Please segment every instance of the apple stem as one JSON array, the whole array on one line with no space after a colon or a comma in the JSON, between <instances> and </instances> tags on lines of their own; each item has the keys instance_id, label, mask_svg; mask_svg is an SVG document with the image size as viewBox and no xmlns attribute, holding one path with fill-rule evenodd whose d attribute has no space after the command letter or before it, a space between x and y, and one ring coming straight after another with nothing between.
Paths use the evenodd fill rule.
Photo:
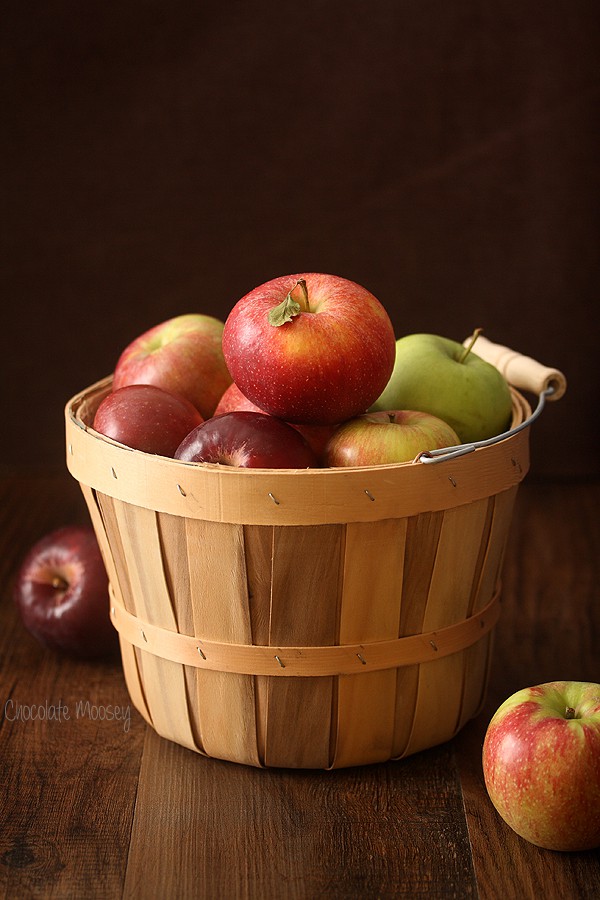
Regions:
<instances>
[{"instance_id":1,"label":"apple stem","mask_svg":"<svg viewBox=\"0 0 600 900\"><path fill-rule=\"evenodd\" d=\"M290 321L301 312L310 312L307 286L305 279L299 279L282 302L269 310L268 317L269 324L275 327L279 327L284 324ZM294 299L293 294L298 287L302 289L302 294L298 300Z\"/></svg>"},{"instance_id":2,"label":"apple stem","mask_svg":"<svg viewBox=\"0 0 600 900\"><path fill-rule=\"evenodd\" d=\"M296 285L289 294L292 294L296 289L296 288L300 287L303 295L299 301L302 311L309 312L311 311L310 308L307 285L305 279L299 279Z\"/></svg>"},{"instance_id":3,"label":"apple stem","mask_svg":"<svg viewBox=\"0 0 600 900\"><path fill-rule=\"evenodd\" d=\"M64 591L68 588L68 583L63 577L59 575L53 576L51 584L54 589Z\"/></svg>"},{"instance_id":4,"label":"apple stem","mask_svg":"<svg viewBox=\"0 0 600 900\"><path fill-rule=\"evenodd\" d=\"M565 710L564 717L568 720L576 718L575 714L575 710L573 707L567 706Z\"/></svg>"},{"instance_id":5,"label":"apple stem","mask_svg":"<svg viewBox=\"0 0 600 900\"><path fill-rule=\"evenodd\" d=\"M388 415L390 423L395 423L395 417L396 419L395 413L391 412L389 412Z\"/></svg>"},{"instance_id":6,"label":"apple stem","mask_svg":"<svg viewBox=\"0 0 600 900\"><path fill-rule=\"evenodd\" d=\"M480 328L476 328L473 333L468 344L467 344L457 361L460 364L464 363L468 355L471 351L477 339L484 329Z\"/></svg>"}]
</instances>

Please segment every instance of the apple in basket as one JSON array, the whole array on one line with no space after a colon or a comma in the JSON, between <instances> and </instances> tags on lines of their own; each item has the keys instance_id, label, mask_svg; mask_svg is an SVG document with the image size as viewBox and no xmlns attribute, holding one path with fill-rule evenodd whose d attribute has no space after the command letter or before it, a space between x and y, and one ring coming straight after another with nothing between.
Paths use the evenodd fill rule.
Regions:
<instances>
[{"instance_id":1,"label":"apple in basket","mask_svg":"<svg viewBox=\"0 0 600 900\"><path fill-rule=\"evenodd\" d=\"M244 395L235 382L232 382L226 389L220 399L215 410L214 415L220 415L228 412L239 411L265 412L261 409Z\"/></svg>"},{"instance_id":2,"label":"apple in basket","mask_svg":"<svg viewBox=\"0 0 600 900\"><path fill-rule=\"evenodd\" d=\"M224 360L222 346L223 322L210 316L202 314L184 314L160 323L139 336L122 351L114 371L113 390L135 383L152 384L170 392L184 397L196 407L204 419L212 415L223 392L232 380Z\"/></svg>"},{"instance_id":3,"label":"apple in basket","mask_svg":"<svg viewBox=\"0 0 600 900\"><path fill-rule=\"evenodd\" d=\"M252 290L236 303L226 320L223 335L223 352L230 372L243 394L264 411L287 422L308 425L336 424L366 411L385 387L393 369L395 346L393 326L382 304L364 287L341 277L317 273L305 273L276 278Z\"/></svg>"},{"instance_id":4,"label":"apple in basket","mask_svg":"<svg viewBox=\"0 0 600 900\"><path fill-rule=\"evenodd\" d=\"M400 463L414 460L418 455L426 451L455 445L460 443L455 432L447 423L432 415L418 411L392 410L364 414L341 424L329 440L325 452L325 464L332 467L345 466L365 466Z\"/></svg>"},{"instance_id":5,"label":"apple in basket","mask_svg":"<svg viewBox=\"0 0 600 900\"><path fill-rule=\"evenodd\" d=\"M336 429L338 425L307 425L295 424L291 427L296 428L303 436L315 452L319 460L323 459L325 449L328 441ZM219 402L215 411L215 415L235 411L244 411L265 412L244 396L234 381L225 391Z\"/></svg>"},{"instance_id":6,"label":"apple in basket","mask_svg":"<svg viewBox=\"0 0 600 900\"><path fill-rule=\"evenodd\" d=\"M132 448L148 453L172 457L185 436L204 420L196 408L183 397L175 395L153 385L133 383L108 394L101 402L94 416L93 425L94 430Z\"/></svg>"},{"instance_id":7,"label":"apple in basket","mask_svg":"<svg viewBox=\"0 0 600 900\"><path fill-rule=\"evenodd\" d=\"M512 405L510 390L504 377L495 367L475 354L472 348L481 330L477 328L470 343L466 346L447 338L431 334L409 334L397 340L394 368L388 384L370 409L376 411L391 409L412 409L427 412L440 417L454 428L462 443L469 443L490 438L502 433L510 425Z\"/></svg>"},{"instance_id":8,"label":"apple in basket","mask_svg":"<svg viewBox=\"0 0 600 900\"><path fill-rule=\"evenodd\" d=\"M558 681L520 690L504 701L489 723L484 742L482 759L485 782L491 801L502 818L520 837L543 848L562 851L586 850L600 846L600 683Z\"/></svg>"},{"instance_id":9,"label":"apple in basket","mask_svg":"<svg viewBox=\"0 0 600 900\"><path fill-rule=\"evenodd\" d=\"M50 532L33 545L22 562L15 581L14 598L25 628L41 643L49 648L83 658L98 658L112 655L118 647L117 635L109 616L108 578L94 531L89 525L68 525Z\"/></svg>"},{"instance_id":10,"label":"apple in basket","mask_svg":"<svg viewBox=\"0 0 600 900\"><path fill-rule=\"evenodd\" d=\"M319 466L317 457L307 442L295 428L270 415L249 411L236 411L213 417L197 427L184 439L174 455L176 459L191 462L219 463L223 465L253 468L287 468L302 469Z\"/></svg>"}]
</instances>

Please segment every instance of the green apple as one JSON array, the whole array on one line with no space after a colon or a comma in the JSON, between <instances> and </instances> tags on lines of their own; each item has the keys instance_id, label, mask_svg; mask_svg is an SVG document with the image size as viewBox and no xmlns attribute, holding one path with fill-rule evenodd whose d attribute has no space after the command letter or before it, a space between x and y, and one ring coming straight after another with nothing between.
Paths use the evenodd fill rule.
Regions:
<instances>
[{"instance_id":1,"label":"green apple","mask_svg":"<svg viewBox=\"0 0 600 900\"><path fill-rule=\"evenodd\" d=\"M444 420L456 431L462 443L470 443L494 437L508 428L511 420L512 401L508 385L503 375L492 365L478 356L471 348L481 330L477 329L468 348L448 338L432 334L417 333L404 336L396 341L396 356L392 374L385 389L371 408L372 412L392 409L409 409L427 412Z\"/></svg>"}]
</instances>

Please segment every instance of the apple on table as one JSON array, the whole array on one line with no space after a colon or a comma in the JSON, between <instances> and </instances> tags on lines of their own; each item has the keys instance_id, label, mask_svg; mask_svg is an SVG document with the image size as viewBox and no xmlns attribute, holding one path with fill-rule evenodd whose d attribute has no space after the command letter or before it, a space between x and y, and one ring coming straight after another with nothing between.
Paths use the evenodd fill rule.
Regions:
<instances>
[{"instance_id":1,"label":"apple on table","mask_svg":"<svg viewBox=\"0 0 600 900\"><path fill-rule=\"evenodd\" d=\"M459 443L471 443L491 438L504 432L511 424L512 400L508 384L499 370L476 354L474 346L481 329L476 329L468 346L435 334L418 333L406 335L397 340L393 371L385 388L371 407L372 412L390 409L412 409L430 413L448 422L459 436Z\"/></svg>"},{"instance_id":2,"label":"apple on table","mask_svg":"<svg viewBox=\"0 0 600 900\"><path fill-rule=\"evenodd\" d=\"M197 408L204 420L212 415L221 396L232 380L225 362L222 348L223 322L209 315L189 313L174 317L151 328L132 341L122 352L115 367L113 381L113 390L135 383L152 384L167 391L184 397Z\"/></svg>"},{"instance_id":3,"label":"apple on table","mask_svg":"<svg viewBox=\"0 0 600 900\"><path fill-rule=\"evenodd\" d=\"M195 406L184 398L149 384L131 384L111 392L101 402L95 414L92 427L99 433L134 449L171 458L186 435L204 421Z\"/></svg>"},{"instance_id":4,"label":"apple on table","mask_svg":"<svg viewBox=\"0 0 600 900\"><path fill-rule=\"evenodd\" d=\"M482 761L485 783L490 799L501 817L522 838L543 848L561 851L589 850L600 846L600 684L588 682L556 681L520 690L505 700L491 719L484 740Z\"/></svg>"},{"instance_id":5,"label":"apple on table","mask_svg":"<svg viewBox=\"0 0 600 900\"><path fill-rule=\"evenodd\" d=\"M304 425L329 425L336 424L366 411L388 382L394 364L395 336L389 316L379 301L364 287L341 277L320 273L303 273L276 278L255 288L237 302L226 319L223 335L223 349L226 363L234 381L246 397L262 410L287 422Z\"/></svg>"},{"instance_id":6,"label":"apple on table","mask_svg":"<svg viewBox=\"0 0 600 900\"><path fill-rule=\"evenodd\" d=\"M25 628L41 643L49 648L83 658L93 659L112 655L118 648L117 634L110 620L109 609L108 577L94 531L90 525L69 525L57 529L42 537L32 546L21 563L14 586L14 599Z\"/></svg>"},{"instance_id":7,"label":"apple on table","mask_svg":"<svg viewBox=\"0 0 600 900\"><path fill-rule=\"evenodd\" d=\"M414 460L419 455L427 451L460 444L457 434L447 423L435 416L420 411L406 410L390 410L363 414L340 425L330 439L325 450L325 465L333 467L346 466L367 466L400 463Z\"/></svg>"},{"instance_id":8,"label":"apple on table","mask_svg":"<svg viewBox=\"0 0 600 900\"><path fill-rule=\"evenodd\" d=\"M318 461L316 455L306 440L295 428L270 415L252 411L234 411L213 417L194 429L182 442L175 454L176 459L191 462L203 462L248 468L286 468L301 469L318 467Z\"/></svg>"}]
</instances>

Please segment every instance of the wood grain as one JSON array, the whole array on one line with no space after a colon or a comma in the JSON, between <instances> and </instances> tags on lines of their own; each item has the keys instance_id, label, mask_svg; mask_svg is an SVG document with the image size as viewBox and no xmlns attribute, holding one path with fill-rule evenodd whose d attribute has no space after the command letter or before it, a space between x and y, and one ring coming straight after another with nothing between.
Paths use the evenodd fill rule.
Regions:
<instances>
[{"instance_id":1,"label":"wood grain","mask_svg":"<svg viewBox=\"0 0 600 900\"><path fill-rule=\"evenodd\" d=\"M319 897L346 899L351 897L384 898L425 896L476 897L456 768L450 747L438 748L408 762L327 772L278 769L262 770L199 758L149 732L146 739L124 895L130 898L154 898L159 882L164 896L183 898L257 898L300 900Z\"/></svg>"},{"instance_id":2,"label":"wood grain","mask_svg":"<svg viewBox=\"0 0 600 900\"><path fill-rule=\"evenodd\" d=\"M78 662L43 649L24 630L9 599L17 563L35 539L61 525L88 521L83 497L61 476L47 478L31 477L0 479L0 565L2 569L2 601L0 605L0 696L2 703L0 732L0 897L113 897L122 895L145 730L145 724L131 706L118 660L98 663ZM96 710L123 709L123 719L98 720ZM24 719L30 709L35 719Z\"/></svg>"},{"instance_id":3,"label":"wood grain","mask_svg":"<svg viewBox=\"0 0 600 900\"><path fill-rule=\"evenodd\" d=\"M283 527L275 530L273 549L272 596L269 644L276 646L295 645L324 645L337 643L337 631L340 579L341 553L344 530L342 526L322 525L310 527ZM329 676L310 678L271 679L268 686L267 726L265 740L265 761L266 765L323 768L329 767L332 736L334 678Z\"/></svg>"},{"instance_id":4,"label":"wood grain","mask_svg":"<svg viewBox=\"0 0 600 900\"><path fill-rule=\"evenodd\" d=\"M245 644L251 643L251 630L247 580L243 548L243 526L187 520L186 525L187 553L189 571L190 595L195 634L206 638ZM233 759L255 765L259 765L254 690L254 682L251 676L212 671L197 672L195 702L198 707L202 745L207 754L225 759Z\"/></svg>"},{"instance_id":5,"label":"wood grain","mask_svg":"<svg viewBox=\"0 0 600 900\"><path fill-rule=\"evenodd\" d=\"M502 616L497 626L488 695L482 713L450 741L400 761L324 772L298 769L263 769L206 758L158 736L132 708L129 732L116 722L98 722L84 716L61 722L9 721L5 704L10 698L29 705L61 700L72 709L79 698L96 705L130 702L119 663L81 663L46 652L24 631L9 600L19 561L32 541L53 527L88 515L78 487L67 478L22 476L0 479L0 695L3 705L0 729L0 897L115 898L250 898L258 900L419 896L522 900L593 900L600 895L600 860L598 852L560 854L536 848L514 835L495 813L483 786L480 757L486 724L497 705L513 690L556 677L599 680L600 600L600 483L525 483L519 490L503 566ZM423 616L415 593L415 608L401 608L400 630ZM408 525L406 566L419 541ZM253 620L258 635L268 622L257 607ZM260 539L252 552L269 554L268 540Z\"/></svg>"},{"instance_id":6,"label":"wood grain","mask_svg":"<svg viewBox=\"0 0 600 900\"><path fill-rule=\"evenodd\" d=\"M267 526L244 526L244 540L250 624L252 643L264 646L268 645L271 615L273 547L274 528ZM255 676L255 686L256 730L258 757L263 764L265 757L265 747L268 707L268 694L269 678L265 676Z\"/></svg>"},{"instance_id":7,"label":"wood grain","mask_svg":"<svg viewBox=\"0 0 600 900\"><path fill-rule=\"evenodd\" d=\"M428 631L467 618L480 555L480 547L489 500L485 499L444 512L429 590L429 595L423 621L423 630ZM453 735L458 716L463 685L464 665L462 654L454 654L442 659L421 664L419 668L419 683L412 730L407 749L407 754L432 746Z\"/></svg>"},{"instance_id":8,"label":"wood grain","mask_svg":"<svg viewBox=\"0 0 600 900\"><path fill-rule=\"evenodd\" d=\"M176 631L176 621L166 581L157 526L156 513L151 510L136 508L118 501L114 501L114 509L124 556L124 562L130 583L135 611L142 619L172 631ZM146 701L154 727L161 735L177 740L185 746L196 750L189 712L183 666L142 650L140 666Z\"/></svg>"},{"instance_id":9,"label":"wood grain","mask_svg":"<svg viewBox=\"0 0 600 900\"><path fill-rule=\"evenodd\" d=\"M486 726L498 705L515 690L560 678L600 682L600 559L599 484L526 484L518 493L503 568L503 613L497 626L488 698L481 715L454 740L479 891L482 900L494 900L499 896L517 900L536 900L541 896L552 898L595 898L600 896L600 851L564 854L541 850L520 839L502 822L488 800L483 781L480 758Z\"/></svg>"},{"instance_id":10,"label":"wood grain","mask_svg":"<svg viewBox=\"0 0 600 900\"><path fill-rule=\"evenodd\" d=\"M113 499L84 487L83 492L87 500L92 522L97 520L93 508L96 502L103 522L97 524L100 544L104 544L106 557L111 560L108 565L107 572L111 581L111 587L126 608L133 613L136 608L114 504ZM124 676L134 705L148 723L154 727L153 719L147 701L143 681L142 652L131 644L120 639Z\"/></svg>"},{"instance_id":11,"label":"wood grain","mask_svg":"<svg viewBox=\"0 0 600 900\"><path fill-rule=\"evenodd\" d=\"M407 519L391 519L372 525L353 523L346 527L342 597L341 602L339 644L385 640L399 634ZM391 757L395 723L396 697L396 670L392 668L378 672L339 677L337 691L337 735L333 765L340 766L383 761Z\"/></svg>"}]
</instances>

